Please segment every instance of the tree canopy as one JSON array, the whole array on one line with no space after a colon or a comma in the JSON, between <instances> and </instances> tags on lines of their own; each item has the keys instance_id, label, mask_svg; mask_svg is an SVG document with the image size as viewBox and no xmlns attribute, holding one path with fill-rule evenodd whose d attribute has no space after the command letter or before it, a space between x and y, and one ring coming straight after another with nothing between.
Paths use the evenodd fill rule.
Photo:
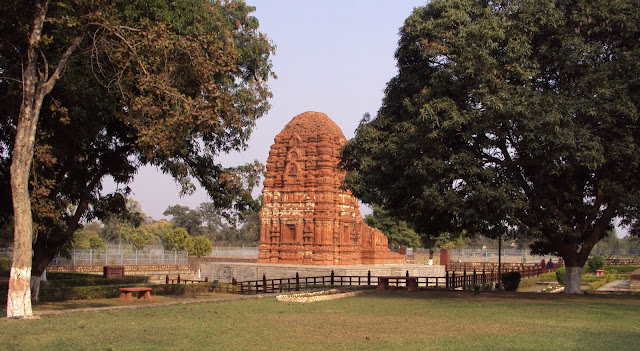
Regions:
<instances>
[{"instance_id":1,"label":"tree canopy","mask_svg":"<svg viewBox=\"0 0 640 351\"><path fill-rule=\"evenodd\" d=\"M510 1L435 0L417 9L405 20L396 54L398 73L387 85L382 106L375 118L364 117L353 139L343 149L343 165L348 172L346 184L363 202L382 205L394 215L414 225L418 231L435 235L443 231L478 233L492 237L514 232L532 239L532 252L559 254L568 266L567 293L579 292L579 273L594 245L605 235L618 215L630 223L638 218L640 182L636 176L640 165L640 25L640 8L631 0L550 1L536 0Z\"/></svg>"},{"instance_id":2,"label":"tree canopy","mask_svg":"<svg viewBox=\"0 0 640 351\"><path fill-rule=\"evenodd\" d=\"M403 245L407 247L418 247L420 244L420 237L405 221L399 220L391 216L388 211L379 206L374 206L372 214L369 214L364 217L364 222L370 226L381 230L383 233L389 240L390 245L396 247Z\"/></svg>"},{"instance_id":3,"label":"tree canopy","mask_svg":"<svg viewBox=\"0 0 640 351\"><path fill-rule=\"evenodd\" d=\"M75 230L94 218L103 218L124 208L125 197L129 190L126 186L111 194L101 193L101 180L110 175L117 183L128 184L141 165L152 165L173 176L186 194L193 190L192 178L205 188L216 206L237 212L254 211L260 204L251 197L251 190L257 183L262 171L260 163L232 168L222 166L216 159L219 154L244 148L257 119L268 110L270 93L265 81L272 77L270 56L275 48L258 29L258 20L249 14L254 10L242 1L179 0L125 1L33 1L7 0L0 4L0 114L0 174L2 178L0 193L6 201L13 196L13 209L2 200L2 217L14 217L18 253L16 263L26 265L21 258L31 253L31 217L35 223L36 239L33 248L33 275L39 275L53 256L67 245Z\"/></svg>"}]
</instances>

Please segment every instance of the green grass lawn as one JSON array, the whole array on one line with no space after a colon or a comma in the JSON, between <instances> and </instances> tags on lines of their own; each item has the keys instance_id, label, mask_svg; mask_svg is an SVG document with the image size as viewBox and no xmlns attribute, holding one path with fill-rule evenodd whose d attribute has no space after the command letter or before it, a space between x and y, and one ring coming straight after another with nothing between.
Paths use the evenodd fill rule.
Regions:
<instances>
[{"instance_id":1,"label":"green grass lawn","mask_svg":"<svg viewBox=\"0 0 640 351\"><path fill-rule=\"evenodd\" d=\"M173 350L199 349L225 350L520 350L637 350L640 343L640 297L628 295L622 296L599 295L569 296L555 294L501 293L483 293L476 295L470 292L422 291L414 293L392 291L383 293L373 292L350 298L311 303L278 302L273 297L195 304L163 306L150 308L43 316L36 320L0 320L0 349L17 350Z\"/></svg>"}]
</instances>

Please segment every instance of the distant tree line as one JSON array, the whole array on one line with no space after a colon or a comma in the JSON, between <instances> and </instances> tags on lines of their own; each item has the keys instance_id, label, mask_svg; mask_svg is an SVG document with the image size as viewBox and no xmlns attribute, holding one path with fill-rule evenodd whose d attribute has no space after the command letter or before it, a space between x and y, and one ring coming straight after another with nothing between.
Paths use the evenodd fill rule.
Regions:
<instances>
[{"instance_id":1,"label":"distant tree line","mask_svg":"<svg viewBox=\"0 0 640 351\"><path fill-rule=\"evenodd\" d=\"M103 249L106 243L129 244L141 251L148 245L161 245L168 250L187 250L190 256L206 257L211 251L213 245L257 245L259 234L259 219L258 212L251 214L243 221L225 216L210 203L203 203L196 209L178 205L169 206L163 214L171 219L164 219L156 220L145 215L136 201L129 199L128 204L128 212L134 214L127 219L112 217L103 222L94 220L75 232L73 238L73 247L79 249Z\"/></svg>"}]
</instances>

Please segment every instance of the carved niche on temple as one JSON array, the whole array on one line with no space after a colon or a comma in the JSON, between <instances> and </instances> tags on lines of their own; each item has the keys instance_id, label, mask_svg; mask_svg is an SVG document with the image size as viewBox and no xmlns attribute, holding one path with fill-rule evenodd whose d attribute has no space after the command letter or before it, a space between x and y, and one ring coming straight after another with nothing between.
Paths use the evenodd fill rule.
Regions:
<instances>
[{"instance_id":1,"label":"carved niche on temple","mask_svg":"<svg viewBox=\"0 0 640 351\"><path fill-rule=\"evenodd\" d=\"M259 251L259 263L271 263L325 265L373 264L404 263L404 256L389 252L387 238L378 230L370 227L362 221L357 200L350 193L340 189L344 173L338 170L340 150L346 139L341 130L326 114L318 112L305 112L293 118L275 138L267 160L267 174L264 181L263 196L264 207L260 214L261 225Z\"/></svg>"}]
</instances>

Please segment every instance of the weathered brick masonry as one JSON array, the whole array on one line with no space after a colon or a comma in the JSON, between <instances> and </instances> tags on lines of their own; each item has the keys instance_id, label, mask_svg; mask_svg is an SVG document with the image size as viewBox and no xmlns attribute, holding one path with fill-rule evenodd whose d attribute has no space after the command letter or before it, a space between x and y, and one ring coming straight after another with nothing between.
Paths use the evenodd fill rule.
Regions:
<instances>
[{"instance_id":1,"label":"weathered brick masonry","mask_svg":"<svg viewBox=\"0 0 640 351\"><path fill-rule=\"evenodd\" d=\"M267 160L267 173L264 181L263 196L264 207L260 214L261 228L258 263L321 265L340 265L404 263L404 256L389 252L387 239L379 230L369 227L362 220L357 199L340 188L345 174L338 169L340 150L346 139L341 130L326 114L318 112L305 112L293 118L275 138Z\"/></svg>"}]
</instances>

